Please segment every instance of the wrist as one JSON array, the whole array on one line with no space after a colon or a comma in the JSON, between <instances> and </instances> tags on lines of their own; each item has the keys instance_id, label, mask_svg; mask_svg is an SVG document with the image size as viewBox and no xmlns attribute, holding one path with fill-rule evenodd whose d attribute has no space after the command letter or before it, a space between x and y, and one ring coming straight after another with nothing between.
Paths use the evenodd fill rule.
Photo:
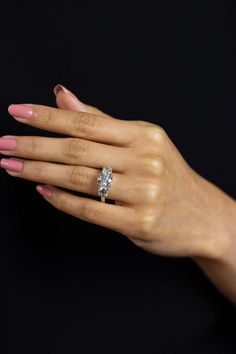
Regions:
<instances>
[{"instance_id":1,"label":"wrist","mask_svg":"<svg viewBox=\"0 0 236 354\"><path fill-rule=\"evenodd\" d=\"M202 259L218 263L225 264L229 263L236 258L236 202L232 198L216 187L219 193L217 206L215 208L215 215L210 224L209 235L207 244L203 247L204 251L198 256L194 257L194 260L198 262L202 260Z\"/></svg>"},{"instance_id":2,"label":"wrist","mask_svg":"<svg viewBox=\"0 0 236 354\"><path fill-rule=\"evenodd\" d=\"M224 195L220 214L215 221L214 228L214 234L210 238L212 239L211 246L207 248L207 251L201 256L193 257L193 259L209 279L224 296L232 302L232 304L236 305L236 284L233 280L236 274L236 202L231 198L225 194Z\"/></svg>"},{"instance_id":3,"label":"wrist","mask_svg":"<svg viewBox=\"0 0 236 354\"><path fill-rule=\"evenodd\" d=\"M216 246L216 257L217 261L226 265L228 264L235 263L236 247L236 202L230 198L228 208L226 208L224 216L222 216L222 222L220 230L219 229L218 239L220 238L223 243Z\"/></svg>"}]
</instances>

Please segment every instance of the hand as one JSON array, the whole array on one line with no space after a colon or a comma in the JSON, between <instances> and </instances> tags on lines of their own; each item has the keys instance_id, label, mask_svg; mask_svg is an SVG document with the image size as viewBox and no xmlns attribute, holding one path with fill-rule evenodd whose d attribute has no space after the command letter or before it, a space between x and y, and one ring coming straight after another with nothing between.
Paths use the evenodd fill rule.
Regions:
<instances>
[{"instance_id":1,"label":"hand","mask_svg":"<svg viewBox=\"0 0 236 354\"><path fill-rule=\"evenodd\" d=\"M61 109L32 104L24 105L10 105L9 112L17 121L42 129L63 134L65 138L52 138L32 136L5 136L0 139L0 149L2 154L13 156L18 158L2 159L0 164L10 175L45 184L36 188L49 203L60 210L79 218L114 230L126 236L136 244L146 250L155 254L170 256L215 256L223 243L217 236L221 227L217 218L221 212L221 208L216 207L220 191L200 176L189 166L161 127L144 121L127 121L113 118L93 107L84 104L66 89L58 86L56 90L58 105ZM107 198L114 200L115 204L103 203L90 197L97 195L97 176L103 166L110 166L113 170L113 181ZM69 190L83 192L88 196L82 197L73 195Z\"/></svg>"}]
</instances>

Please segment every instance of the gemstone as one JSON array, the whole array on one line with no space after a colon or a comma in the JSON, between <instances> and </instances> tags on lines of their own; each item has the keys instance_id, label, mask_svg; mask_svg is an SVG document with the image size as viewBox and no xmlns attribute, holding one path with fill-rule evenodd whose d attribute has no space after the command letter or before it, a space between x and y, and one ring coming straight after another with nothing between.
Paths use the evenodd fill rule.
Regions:
<instances>
[{"instance_id":1,"label":"gemstone","mask_svg":"<svg viewBox=\"0 0 236 354\"><path fill-rule=\"evenodd\" d=\"M113 179L112 174L112 169L108 167L103 167L103 168L100 174L97 179L98 185L98 195L101 195L99 196L104 197L108 195L110 185L111 185Z\"/></svg>"}]
</instances>

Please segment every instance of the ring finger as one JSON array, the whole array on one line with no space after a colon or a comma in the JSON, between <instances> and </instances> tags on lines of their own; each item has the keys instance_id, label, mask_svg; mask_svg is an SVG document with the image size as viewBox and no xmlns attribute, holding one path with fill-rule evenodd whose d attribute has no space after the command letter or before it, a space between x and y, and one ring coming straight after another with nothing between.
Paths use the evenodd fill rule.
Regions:
<instances>
[{"instance_id":1,"label":"ring finger","mask_svg":"<svg viewBox=\"0 0 236 354\"><path fill-rule=\"evenodd\" d=\"M45 162L21 160L19 159L10 158L10 159L1 159L1 167L7 170L8 173L14 176L37 182L45 184L49 184L71 190L93 195L97 195L98 186L97 185L97 178L99 174L99 170L81 166L71 166L59 164ZM132 198L132 193L128 190L127 177L118 173L113 173L113 182L110 188L107 198L124 203L129 203L128 196Z\"/></svg>"}]
</instances>

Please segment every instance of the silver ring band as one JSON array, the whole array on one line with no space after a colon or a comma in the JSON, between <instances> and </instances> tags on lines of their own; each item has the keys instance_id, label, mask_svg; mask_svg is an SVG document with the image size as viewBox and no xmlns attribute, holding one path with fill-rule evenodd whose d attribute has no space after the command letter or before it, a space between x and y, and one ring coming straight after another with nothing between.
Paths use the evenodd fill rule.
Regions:
<instances>
[{"instance_id":1,"label":"silver ring band","mask_svg":"<svg viewBox=\"0 0 236 354\"><path fill-rule=\"evenodd\" d=\"M112 168L108 167L103 167L102 170L97 179L98 187L98 194L101 198L101 202L105 203L105 199L109 192L109 190L113 180L113 175Z\"/></svg>"}]
</instances>

